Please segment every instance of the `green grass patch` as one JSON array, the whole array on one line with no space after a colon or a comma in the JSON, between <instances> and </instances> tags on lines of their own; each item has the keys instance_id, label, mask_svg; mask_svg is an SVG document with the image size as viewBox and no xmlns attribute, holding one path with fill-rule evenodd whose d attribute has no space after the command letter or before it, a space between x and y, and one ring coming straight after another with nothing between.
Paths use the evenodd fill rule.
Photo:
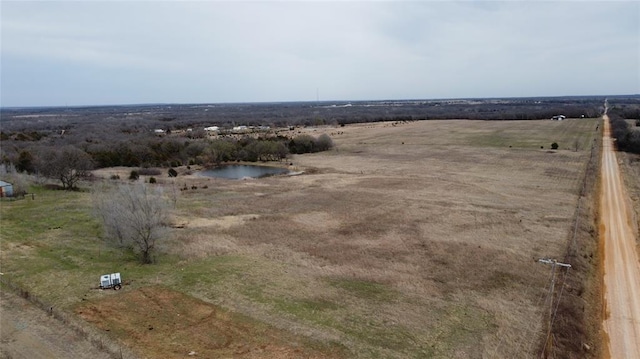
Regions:
<instances>
[{"instance_id":1,"label":"green grass patch","mask_svg":"<svg viewBox=\"0 0 640 359\"><path fill-rule=\"evenodd\" d=\"M209 286L217 284L230 278L236 278L238 274L242 272L245 262L242 258L235 256L220 256L216 257L211 257L185 263L175 268L177 278L176 279L181 287L195 287L203 285Z\"/></svg>"},{"instance_id":2,"label":"green grass patch","mask_svg":"<svg viewBox=\"0 0 640 359\"><path fill-rule=\"evenodd\" d=\"M287 299L277 298L273 300L276 310L293 315L301 319L324 326L331 326L335 325L334 312L343 308L344 307L328 300L307 298L303 299Z\"/></svg>"},{"instance_id":3,"label":"green grass patch","mask_svg":"<svg viewBox=\"0 0 640 359\"><path fill-rule=\"evenodd\" d=\"M362 350L366 351L365 357L376 358L402 357L403 358L432 358L435 351L435 345L424 340L422 332L417 332L397 323L385 322L377 318L366 318L353 314L345 316L341 322L335 326L350 337L359 341L366 345Z\"/></svg>"},{"instance_id":4,"label":"green grass patch","mask_svg":"<svg viewBox=\"0 0 640 359\"><path fill-rule=\"evenodd\" d=\"M540 149L541 145L545 149L550 149L553 142L558 142L560 150L589 150L594 138L600 134L595 130L598 119L581 119L579 120L551 121L497 121L477 133L470 134L468 138L464 138L462 142L468 145L483 147L508 147L530 149Z\"/></svg>"},{"instance_id":5,"label":"green grass patch","mask_svg":"<svg viewBox=\"0 0 640 359\"><path fill-rule=\"evenodd\" d=\"M85 297L90 298L98 295L92 288L99 286L99 276L107 273L120 272L125 282L134 287L139 287L152 284L167 284L178 290L185 292L207 288L234 277L250 265L248 261L238 257L224 256L185 261L176 256L158 252L156 256L157 263L152 265L142 265L138 263L136 255L130 251L110 246L104 242L100 223L93 217L90 194L85 192L75 192L45 189L34 186L35 199L28 198L4 203L0 206L0 218L2 222L0 229L1 271L13 282L25 287L31 292L50 301L57 306L68 307Z\"/></svg>"},{"instance_id":6,"label":"green grass patch","mask_svg":"<svg viewBox=\"0 0 640 359\"><path fill-rule=\"evenodd\" d=\"M469 352L474 352L478 344L482 342L482 336L495 331L497 327L490 314L478 307L463 303L452 303L445 308L440 320L436 323L431 331L433 336L429 338L431 346L440 357L446 357L454 348L465 349Z\"/></svg>"},{"instance_id":7,"label":"green grass patch","mask_svg":"<svg viewBox=\"0 0 640 359\"><path fill-rule=\"evenodd\" d=\"M3 242L27 242L44 239L44 235L53 230L66 229L77 229L84 226L88 217L86 213L86 205L82 200L86 194L77 192L57 191L47 191L35 186L34 190L35 198L27 197L25 199L8 202L3 202L0 206L0 218L2 222L0 229L0 235Z\"/></svg>"},{"instance_id":8,"label":"green grass patch","mask_svg":"<svg viewBox=\"0 0 640 359\"><path fill-rule=\"evenodd\" d=\"M398 294L396 291L383 284L369 281L354 279L335 278L329 280L328 283L334 287L342 289L349 293L349 294L359 298L387 302L394 300Z\"/></svg>"}]
</instances>

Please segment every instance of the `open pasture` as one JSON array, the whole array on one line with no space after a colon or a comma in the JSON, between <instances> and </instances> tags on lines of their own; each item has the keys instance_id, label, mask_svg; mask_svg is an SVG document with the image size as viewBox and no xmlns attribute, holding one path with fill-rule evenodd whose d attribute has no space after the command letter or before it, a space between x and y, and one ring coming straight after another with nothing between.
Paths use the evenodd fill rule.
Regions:
<instances>
[{"instance_id":1,"label":"open pasture","mask_svg":"<svg viewBox=\"0 0 640 359\"><path fill-rule=\"evenodd\" d=\"M336 355L361 358L381 357L390 358L425 357L436 358L533 357L538 349L550 268L535 262L540 257L559 257L566 248L579 191L599 121L592 119L557 121L431 121L365 124L307 129L310 134L333 133L335 148L330 152L291 156L291 169L305 171L304 175L235 181L189 176L159 180L169 188L171 180L199 188L180 192L174 217L176 227L157 265L140 266L132 258L98 243L99 229L90 217L89 194L42 192L36 201L2 202L2 270L40 295L48 295L55 304L81 311L83 299L104 308L118 304L108 298L118 294L89 290L100 274L118 269L130 283L121 291L125 294L154 285L163 285L208 303L252 318L320 344L307 344ZM20 218L48 211L47 225L27 225ZM136 312L136 303L118 307L118 313ZM117 338L131 335L124 323L121 331L111 330ZM177 321L170 313L156 320ZM51 285L48 279L53 272L59 285ZM558 142L559 150L550 151L551 142Z\"/></svg>"}]
</instances>

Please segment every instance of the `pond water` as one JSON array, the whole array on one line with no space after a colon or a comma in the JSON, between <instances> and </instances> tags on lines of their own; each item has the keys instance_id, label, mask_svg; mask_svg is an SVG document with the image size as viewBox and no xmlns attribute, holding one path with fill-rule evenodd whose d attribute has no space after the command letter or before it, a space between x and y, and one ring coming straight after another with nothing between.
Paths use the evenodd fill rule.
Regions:
<instances>
[{"instance_id":1,"label":"pond water","mask_svg":"<svg viewBox=\"0 0 640 359\"><path fill-rule=\"evenodd\" d=\"M258 178L287 173L289 172L287 169L281 168L252 165L227 165L205 170L200 172L201 176L230 179L239 179L248 177L251 178Z\"/></svg>"}]
</instances>

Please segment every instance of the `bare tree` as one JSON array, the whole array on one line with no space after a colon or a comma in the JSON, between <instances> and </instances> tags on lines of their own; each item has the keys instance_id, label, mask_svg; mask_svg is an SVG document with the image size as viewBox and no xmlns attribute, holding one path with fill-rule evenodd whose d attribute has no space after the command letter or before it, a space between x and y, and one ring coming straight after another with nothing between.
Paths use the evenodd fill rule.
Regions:
<instances>
[{"instance_id":1,"label":"bare tree","mask_svg":"<svg viewBox=\"0 0 640 359\"><path fill-rule=\"evenodd\" d=\"M48 149L40 154L37 165L38 172L46 177L59 179L62 183L64 189L70 190L75 189L78 181L86 176L93 167L93 164L90 156L82 150L72 146L67 146L59 150Z\"/></svg>"},{"instance_id":2,"label":"bare tree","mask_svg":"<svg viewBox=\"0 0 640 359\"><path fill-rule=\"evenodd\" d=\"M93 195L95 213L103 223L106 239L117 246L129 248L139 255L142 264L148 264L154 261L153 255L167 235L168 212L169 204L159 188L154 186L149 186L143 183L138 183L133 185L123 184L110 188L96 188Z\"/></svg>"}]
</instances>

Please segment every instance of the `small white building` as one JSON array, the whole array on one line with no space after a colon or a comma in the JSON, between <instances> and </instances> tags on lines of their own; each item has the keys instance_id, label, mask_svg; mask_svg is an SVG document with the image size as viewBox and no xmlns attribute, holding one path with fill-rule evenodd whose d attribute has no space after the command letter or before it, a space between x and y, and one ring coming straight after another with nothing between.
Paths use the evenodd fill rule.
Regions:
<instances>
[{"instance_id":1,"label":"small white building","mask_svg":"<svg viewBox=\"0 0 640 359\"><path fill-rule=\"evenodd\" d=\"M0 197L12 197L13 195L13 185L10 183L3 181L0 180Z\"/></svg>"},{"instance_id":2,"label":"small white building","mask_svg":"<svg viewBox=\"0 0 640 359\"><path fill-rule=\"evenodd\" d=\"M565 117L567 116L561 115L556 115L551 118L553 120L561 121L567 118Z\"/></svg>"},{"instance_id":3,"label":"small white building","mask_svg":"<svg viewBox=\"0 0 640 359\"><path fill-rule=\"evenodd\" d=\"M235 133L241 133L246 132L248 131L248 127L245 125L240 125L242 126L237 126L233 127L232 132Z\"/></svg>"},{"instance_id":4,"label":"small white building","mask_svg":"<svg viewBox=\"0 0 640 359\"><path fill-rule=\"evenodd\" d=\"M217 126L212 126L208 127L205 127L204 130L208 132L217 132L219 131L219 127Z\"/></svg>"}]
</instances>

